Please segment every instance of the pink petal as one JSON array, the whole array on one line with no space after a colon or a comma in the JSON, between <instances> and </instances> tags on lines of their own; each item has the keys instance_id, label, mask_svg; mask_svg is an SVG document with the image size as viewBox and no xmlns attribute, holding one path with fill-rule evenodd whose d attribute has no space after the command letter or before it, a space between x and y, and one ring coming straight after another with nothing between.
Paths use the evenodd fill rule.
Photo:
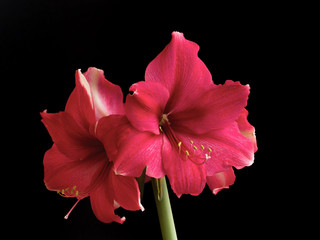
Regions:
<instances>
[{"instance_id":1,"label":"pink petal","mask_svg":"<svg viewBox=\"0 0 320 240\"><path fill-rule=\"evenodd\" d=\"M126 117L117 115L113 115L107 117L101 118L98 123L96 131L98 137L104 145L110 159L114 164L114 170L117 174L127 176L139 177L146 166L148 165L147 172L153 177L162 177L164 174L160 160L161 160L161 149L162 141L160 135L155 135L149 132L141 132L135 129L130 123Z\"/></svg>"},{"instance_id":2,"label":"pink petal","mask_svg":"<svg viewBox=\"0 0 320 240\"><path fill-rule=\"evenodd\" d=\"M104 76L104 71L96 68L91 67L83 74L85 77L90 87L91 94L94 106L96 119L98 121L101 117L106 116L113 114L124 114L123 101L123 96L122 91L120 87L108 81Z\"/></svg>"},{"instance_id":3,"label":"pink petal","mask_svg":"<svg viewBox=\"0 0 320 240\"><path fill-rule=\"evenodd\" d=\"M76 87L70 96L66 105L65 111L69 113L76 120L80 126L82 126L87 129L92 125L94 125L102 116L106 116L112 114L124 114L123 101L123 97L121 89L119 86L113 84L105 79L103 71L95 68L89 68L83 75L80 69L76 71L75 77L76 79Z\"/></svg>"},{"instance_id":4,"label":"pink petal","mask_svg":"<svg viewBox=\"0 0 320 240\"><path fill-rule=\"evenodd\" d=\"M143 209L143 208L140 202L140 192L138 184L135 178L133 177L127 177L119 175L115 175L114 171L110 171L108 178L108 182L110 183L109 188L113 188L115 200L120 206L128 210L138 210Z\"/></svg>"},{"instance_id":5,"label":"pink petal","mask_svg":"<svg viewBox=\"0 0 320 240\"><path fill-rule=\"evenodd\" d=\"M96 120L94 108L94 104L92 98L90 87L85 76L81 73L80 69L76 71L75 76L76 82L76 86L74 90L71 94L66 104L65 111L71 115L76 121L80 126L88 130L89 130L90 126L95 124Z\"/></svg>"},{"instance_id":6,"label":"pink petal","mask_svg":"<svg viewBox=\"0 0 320 240\"><path fill-rule=\"evenodd\" d=\"M197 165L187 158L185 153L180 153L180 155L165 136L163 138L162 156L163 158L163 165L166 173L169 179L172 189L176 194L179 198L183 194L199 195L202 191L205 186L206 180L206 174L205 165Z\"/></svg>"},{"instance_id":7,"label":"pink petal","mask_svg":"<svg viewBox=\"0 0 320 240\"><path fill-rule=\"evenodd\" d=\"M218 129L226 127L233 123L240 115L244 107L246 106L249 93L249 86L244 86L237 82L227 81L227 83L223 85L212 85L210 89L199 96L199 98L194 101L185 103L185 105L179 105L172 114L170 114L169 118L172 123L173 128L178 129L181 131L188 131L200 134L207 132L212 129Z\"/></svg>"},{"instance_id":8,"label":"pink petal","mask_svg":"<svg viewBox=\"0 0 320 240\"><path fill-rule=\"evenodd\" d=\"M71 196L81 198L88 196L89 192L88 191L91 187L97 177L104 168L106 163L106 156L96 156L95 158L91 158L84 161L75 161L67 157L63 154L57 149L56 145L53 145L53 147L45 153L43 162L44 166L44 180L46 187L50 190L56 191L60 191L64 190L64 195Z\"/></svg>"},{"instance_id":9,"label":"pink petal","mask_svg":"<svg viewBox=\"0 0 320 240\"><path fill-rule=\"evenodd\" d=\"M230 168L229 169L223 172L221 172L217 173L212 176L207 176L207 183L210 188L215 196L220 190L229 188L230 185L234 184L235 179L235 175L233 170L234 169Z\"/></svg>"},{"instance_id":10,"label":"pink petal","mask_svg":"<svg viewBox=\"0 0 320 240\"><path fill-rule=\"evenodd\" d=\"M206 149L210 148L212 151L210 154L211 158L206 162L207 174L210 176L222 171L226 171L228 167L233 166L239 169L248 166L252 165L254 160L254 147L251 141L242 135L239 130L236 123L233 123L230 127L222 129L212 131L206 134L206 136L195 140L198 144L202 144Z\"/></svg>"},{"instance_id":11,"label":"pink petal","mask_svg":"<svg viewBox=\"0 0 320 240\"><path fill-rule=\"evenodd\" d=\"M114 200L114 196L113 187L110 188L110 178L109 180L107 175L105 178L101 183L90 195L91 206L94 213L97 218L102 222L106 223L110 223L114 221L122 224L125 220L125 217L120 218L119 216L115 215L114 210L118 207L115 205L117 205Z\"/></svg>"},{"instance_id":12,"label":"pink petal","mask_svg":"<svg viewBox=\"0 0 320 240\"><path fill-rule=\"evenodd\" d=\"M210 73L203 62L198 57L199 46L195 43L185 39L182 33L173 32L171 41L165 48L147 67L145 75L145 80L148 81L157 82L162 84L169 90L170 98L168 103L167 110L170 111L178 104L184 104L187 98L189 103L195 98L198 93L207 90L212 84L212 78Z\"/></svg>"},{"instance_id":13,"label":"pink petal","mask_svg":"<svg viewBox=\"0 0 320 240\"><path fill-rule=\"evenodd\" d=\"M41 113L42 120L58 149L69 158L76 160L83 160L92 155L96 155L97 153L104 152L103 146L99 141L83 128L77 124L77 123L69 114L65 112L53 113L48 113L45 111Z\"/></svg>"},{"instance_id":14,"label":"pink petal","mask_svg":"<svg viewBox=\"0 0 320 240\"><path fill-rule=\"evenodd\" d=\"M126 99L125 109L126 115L129 120L133 126L137 129L141 131L149 131L155 134L159 134L159 122L160 120L169 97L169 91L159 83L155 82L139 82L132 85L129 90L134 92L132 95L129 94Z\"/></svg>"},{"instance_id":15,"label":"pink petal","mask_svg":"<svg viewBox=\"0 0 320 240\"><path fill-rule=\"evenodd\" d=\"M258 148L257 147L256 137L255 132L255 128L247 121L248 111L244 108L238 119L236 121L238 125L240 132L251 141L254 145L254 152L256 152Z\"/></svg>"}]
</instances>

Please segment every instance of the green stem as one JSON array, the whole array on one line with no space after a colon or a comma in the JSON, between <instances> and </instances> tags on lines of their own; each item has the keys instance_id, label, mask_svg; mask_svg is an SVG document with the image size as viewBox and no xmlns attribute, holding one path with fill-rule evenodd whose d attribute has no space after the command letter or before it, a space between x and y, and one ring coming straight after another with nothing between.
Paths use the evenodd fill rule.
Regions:
<instances>
[{"instance_id":1,"label":"green stem","mask_svg":"<svg viewBox=\"0 0 320 240\"><path fill-rule=\"evenodd\" d=\"M158 214L160 224L163 240L176 240L177 238L174 222L172 213L171 208L166 181L165 177L164 177L160 179L152 179L152 183L155 201L156 203Z\"/></svg>"}]
</instances>

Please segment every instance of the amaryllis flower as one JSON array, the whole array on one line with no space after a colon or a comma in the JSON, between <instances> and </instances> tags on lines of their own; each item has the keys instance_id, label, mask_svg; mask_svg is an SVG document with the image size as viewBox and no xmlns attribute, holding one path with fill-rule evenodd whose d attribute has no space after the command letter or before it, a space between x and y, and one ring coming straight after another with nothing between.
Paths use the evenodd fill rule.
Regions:
<instances>
[{"instance_id":1,"label":"amaryllis flower","mask_svg":"<svg viewBox=\"0 0 320 240\"><path fill-rule=\"evenodd\" d=\"M171 41L166 47L147 67L144 81L133 84L130 88L131 93L126 97L125 110L126 116L113 116L109 118L102 118L97 127L97 132L111 132L107 136L101 137L106 149L110 149L110 156L114 163L114 169L118 175L139 176L146 166L146 175L159 179L167 174L173 190L179 197L183 194L199 195L207 182L214 193L233 183L234 179L233 167L239 169L252 164L256 147L252 133L253 127L248 123L250 127L246 133L241 133L240 124L246 125L244 120L239 121L247 104L249 92L249 86L228 80L224 85L215 85L212 80L211 74L205 65L198 57L199 46L193 42L186 40L182 33L173 32Z\"/></svg>"},{"instance_id":2,"label":"amaryllis flower","mask_svg":"<svg viewBox=\"0 0 320 240\"><path fill-rule=\"evenodd\" d=\"M42 121L48 130L53 140L54 144L51 149L47 151L44 157L44 180L46 187L50 190L56 191L63 196L68 197L76 197L78 201L86 197L90 196L91 206L97 218L104 223L115 221L121 223L126 219L115 215L114 210L120 206L128 210L137 210L142 209L140 202L140 194L136 180L132 177L128 177L116 175L113 170L113 164L109 159L103 145L96 136L96 124L101 117L113 114L123 114L123 96L120 87L111 83L105 79L103 71L95 68L89 68L87 72L82 74L80 70L76 70L76 86L69 98L64 111L57 113L48 113L45 111L41 113Z\"/></svg>"}]
</instances>

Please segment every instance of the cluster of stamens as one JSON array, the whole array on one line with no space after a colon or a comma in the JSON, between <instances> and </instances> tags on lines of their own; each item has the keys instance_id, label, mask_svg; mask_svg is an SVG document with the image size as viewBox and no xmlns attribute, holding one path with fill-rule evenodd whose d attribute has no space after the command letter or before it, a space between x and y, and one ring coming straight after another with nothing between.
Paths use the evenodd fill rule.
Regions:
<instances>
[{"instance_id":1,"label":"cluster of stamens","mask_svg":"<svg viewBox=\"0 0 320 240\"><path fill-rule=\"evenodd\" d=\"M60 196L67 197L77 197L79 196L79 192L80 191L76 190L76 186L71 187L73 188L68 188L70 187L63 189L57 191L57 192Z\"/></svg>"},{"instance_id":2,"label":"cluster of stamens","mask_svg":"<svg viewBox=\"0 0 320 240\"><path fill-rule=\"evenodd\" d=\"M190 139L190 147L186 147L189 145L184 144L180 141L177 145L179 154L184 153L185 155L185 160L189 159L190 160L194 163L200 165L204 164L207 160L211 158L212 149L209 147L203 147L205 146L201 144L197 146L192 139L191 141Z\"/></svg>"},{"instance_id":3,"label":"cluster of stamens","mask_svg":"<svg viewBox=\"0 0 320 240\"><path fill-rule=\"evenodd\" d=\"M167 115L163 114L162 118L159 124L159 127L160 131L164 133L173 147L177 150L179 154L184 154L185 156L184 160L190 160L194 163L198 165L200 165L204 164L207 160L211 158L212 149L210 147L206 147L202 144L195 144L193 140L190 140L188 144L182 142L174 133L170 125Z\"/></svg>"}]
</instances>

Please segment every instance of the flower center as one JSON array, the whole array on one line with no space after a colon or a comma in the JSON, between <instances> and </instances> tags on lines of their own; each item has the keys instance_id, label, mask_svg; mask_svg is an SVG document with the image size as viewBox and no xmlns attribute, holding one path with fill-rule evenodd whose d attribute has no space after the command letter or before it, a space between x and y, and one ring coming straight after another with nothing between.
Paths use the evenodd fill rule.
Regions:
<instances>
[{"instance_id":1,"label":"flower center","mask_svg":"<svg viewBox=\"0 0 320 240\"><path fill-rule=\"evenodd\" d=\"M191 160L194 164L200 165L204 164L207 160L211 158L212 149L201 144L196 144L193 140L189 139L188 142L189 143L183 142L177 137L172 128L169 120L167 115L163 113L161 120L159 124L159 128L161 133L165 134L171 145L179 154L180 155L184 155L183 160L187 160L187 159Z\"/></svg>"}]
</instances>

